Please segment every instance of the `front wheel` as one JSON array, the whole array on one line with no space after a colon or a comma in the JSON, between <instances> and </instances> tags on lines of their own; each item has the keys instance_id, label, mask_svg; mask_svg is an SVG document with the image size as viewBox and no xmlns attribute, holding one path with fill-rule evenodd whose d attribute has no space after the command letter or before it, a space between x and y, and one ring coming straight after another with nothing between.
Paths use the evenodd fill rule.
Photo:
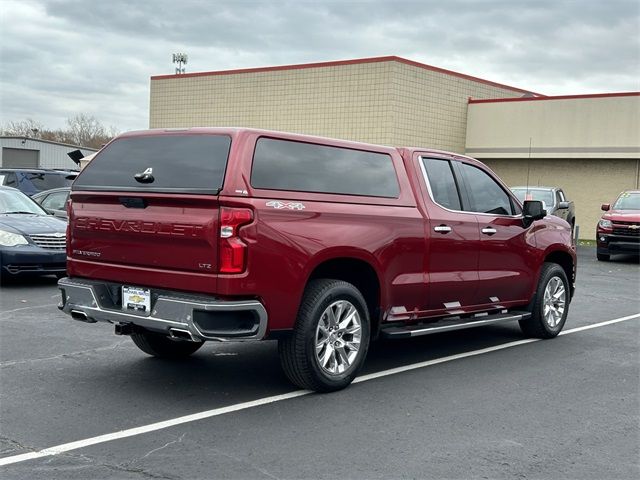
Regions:
<instances>
[{"instance_id":1,"label":"front wheel","mask_svg":"<svg viewBox=\"0 0 640 480\"><path fill-rule=\"evenodd\" d=\"M346 387L353 381L364 362L368 348L370 336L370 323L366 303L361 293L353 285L343 281L323 279L311 281L307 287L300 307L293 333L288 337L279 340L278 347L282 368L290 381L300 387L321 392L335 391Z\"/></svg>"},{"instance_id":2,"label":"front wheel","mask_svg":"<svg viewBox=\"0 0 640 480\"><path fill-rule=\"evenodd\" d=\"M167 336L147 331L132 333L131 337L136 346L144 352L155 357L171 359L177 359L186 357L192 354L202 346L204 342L193 342L181 340L175 340Z\"/></svg>"},{"instance_id":3,"label":"front wheel","mask_svg":"<svg viewBox=\"0 0 640 480\"><path fill-rule=\"evenodd\" d=\"M609 261L610 259L610 255L608 254L597 253L597 260L600 261Z\"/></svg>"},{"instance_id":4,"label":"front wheel","mask_svg":"<svg viewBox=\"0 0 640 480\"><path fill-rule=\"evenodd\" d=\"M536 293L531 318L519 322L522 332L528 336L546 339L556 337L562 329L566 321L570 301L569 284L565 271L560 265L553 263L545 263L542 269Z\"/></svg>"}]
</instances>

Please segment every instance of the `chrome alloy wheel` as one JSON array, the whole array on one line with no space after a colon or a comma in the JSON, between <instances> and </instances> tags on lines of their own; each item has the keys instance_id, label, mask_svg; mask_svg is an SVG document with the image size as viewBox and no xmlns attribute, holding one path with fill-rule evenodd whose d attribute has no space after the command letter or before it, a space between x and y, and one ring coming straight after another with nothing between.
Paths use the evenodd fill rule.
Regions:
<instances>
[{"instance_id":1,"label":"chrome alloy wheel","mask_svg":"<svg viewBox=\"0 0 640 480\"><path fill-rule=\"evenodd\" d=\"M565 311L566 301L566 290L564 284L560 278L555 276L550 279L545 288L543 299L543 318L549 327L554 328L559 324Z\"/></svg>"},{"instance_id":2,"label":"chrome alloy wheel","mask_svg":"<svg viewBox=\"0 0 640 480\"><path fill-rule=\"evenodd\" d=\"M339 300L328 306L321 316L316 329L315 342L316 359L322 370L331 375L343 374L355 361L361 348L362 325L360 316L355 306L346 300Z\"/></svg>"}]
</instances>

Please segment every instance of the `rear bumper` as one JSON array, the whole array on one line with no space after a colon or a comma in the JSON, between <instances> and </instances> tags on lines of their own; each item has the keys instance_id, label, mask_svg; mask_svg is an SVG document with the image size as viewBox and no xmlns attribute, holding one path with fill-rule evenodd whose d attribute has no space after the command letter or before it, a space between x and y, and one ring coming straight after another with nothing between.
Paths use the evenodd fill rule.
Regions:
<instances>
[{"instance_id":1,"label":"rear bumper","mask_svg":"<svg viewBox=\"0 0 640 480\"><path fill-rule=\"evenodd\" d=\"M14 275L31 273L36 274L49 274L64 273L66 270L66 252L63 250L47 250L31 245L2 248L0 251L0 265L3 272Z\"/></svg>"},{"instance_id":2,"label":"rear bumper","mask_svg":"<svg viewBox=\"0 0 640 480\"><path fill-rule=\"evenodd\" d=\"M121 284L77 278L62 278L58 284L62 297L58 308L75 319L90 323L103 322L137 327L180 338L188 338L195 341L238 341L261 340L266 336L268 319L266 309L258 300L227 301L208 296L191 295L180 292L151 289L151 308L149 314L123 310L121 303Z\"/></svg>"}]
</instances>

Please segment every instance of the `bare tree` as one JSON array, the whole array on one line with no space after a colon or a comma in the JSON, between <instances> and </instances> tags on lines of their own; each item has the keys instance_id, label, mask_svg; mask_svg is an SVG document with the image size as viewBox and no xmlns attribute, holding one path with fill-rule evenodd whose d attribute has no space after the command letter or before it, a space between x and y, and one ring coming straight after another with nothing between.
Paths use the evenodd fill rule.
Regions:
<instances>
[{"instance_id":1,"label":"bare tree","mask_svg":"<svg viewBox=\"0 0 640 480\"><path fill-rule=\"evenodd\" d=\"M43 124L32 119L28 119L21 121L13 121L9 122L0 129L0 133L4 135L19 136L23 136L87 147L94 148L99 148L118 134L117 129L112 126L107 128L93 116L80 113L67 119L67 129L62 129L52 130L44 128Z\"/></svg>"},{"instance_id":2,"label":"bare tree","mask_svg":"<svg viewBox=\"0 0 640 480\"><path fill-rule=\"evenodd\" d=\"M71 141L70 143L95 148L99 148L113 137L112 132L108 132L106 128L93 116L80 113L66 120L68 128L66 131Z\"/></svg>"},{"instance_id":3,"label":"bare tree","mask_svg":"<svg viewBox=\"0 0 640 480\"><path fill-rule=\"evenodd\" d=\"M35 138L41 138L44 130L44 124L29 118L21 121L11 121L1 128L2 135L17 136Z\"/></svg>"}]
</instances>

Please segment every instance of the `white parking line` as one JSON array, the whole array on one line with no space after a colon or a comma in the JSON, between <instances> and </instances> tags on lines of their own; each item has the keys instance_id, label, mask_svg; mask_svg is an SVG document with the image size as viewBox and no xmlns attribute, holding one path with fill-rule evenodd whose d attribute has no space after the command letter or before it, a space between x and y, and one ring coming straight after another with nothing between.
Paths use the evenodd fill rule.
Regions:
<instances>
[{"instance_id":1,"label":"white parking line","mask_svg":"<svg viewBox=\"0 0 640 480\"><path fill-rule=\"evenodd\" d=\"M284 394L267 397L251 401L201 412L159 422L63 444L37 451L6 457L0 459L0 466L9 465L43 457L51 456L101 443L135 436L179 425L273 403L307 395L314 392L306 390L298 390ZM355 379L354 383L359 383L382 377L469 357L539 341L539 339L525 339L495 346L454 355L449 356L361 376ZM566 335L606 326L640 317L640 313L563 331L560 335Z\"/></svg>"}]
</instances>

